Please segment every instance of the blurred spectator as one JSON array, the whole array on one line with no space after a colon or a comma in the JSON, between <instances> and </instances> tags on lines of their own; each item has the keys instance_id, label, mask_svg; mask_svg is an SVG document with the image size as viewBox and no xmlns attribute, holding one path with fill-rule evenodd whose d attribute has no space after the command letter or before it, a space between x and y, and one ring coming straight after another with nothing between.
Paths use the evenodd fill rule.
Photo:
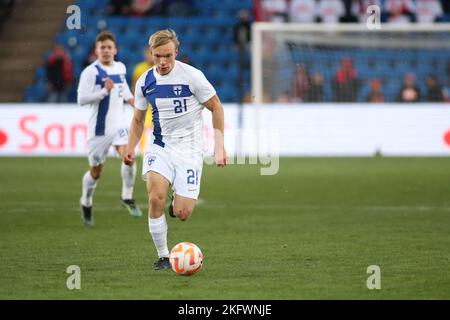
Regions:
<instances>
[{"instance_id":1,"label":"blurred spectator","mask_svg":"<svg viewBox=\"0 0 450 320\"><path fill-rule=\"evenodd\" d=\"M385 5L385 9L388 13L388 23L407 23L411 22L414 15L413 14L415 11L415 6L413 0L386 0Z\"/></svg>"},{"instance_id":2,"label":"blurred spectator","mask_svg":"<svg viewBox=\"0 0 450 320\"><path fill-rule=\"evenodd\" d=\"M171 0L110 0L108 5L107 10L108 15L137 16L161 16L165 14L165 9Z\"/></svg>"},{"instance_id":3,"label":"blurred spectator","mask_svg":"<svg viewBox=\"0 0 450 320\"><path fill-rule=\"evenodd\" d=\"M443 11L442 6L439 0L416 0L416 18L419 23L430 23L434 22L443 15Z\"/></svg>"},{"instance_id":4,"label":"blurred spectator","mask_svg":"<svg viewBox=\"0 0 450 320\"><path fill-rule=\"evenodd\" d=\"M333 89L336 102L355 102L357 99L357 94L360 86L360 82L357 76L357 72L353 65L351 58L347 57L342 59L342 63L340 69L337 71L333 80Z\"/></svg>"},{"instance_id":5,"label":"blurred spectator","mask_svg":"<svg viewBox=\"0 0 450 320\"><path fill-rule=\"evenodd\" d=\"M110 0L107 9L107 13L110 15L127 15L131 13L131 0Z\"/></svg>"},{"instance_id":6,"label":"blurred spectator","mask_svg":"<svg viewBox=\"0 0 450 320\"><path fill-rule=\"evenodd\" d=\"M190 16L195 15L195 4L193 0L165 0L163 4L166 8L167 12L168 17L177 16Z\"/></svg>"},{"instance_id":7,"label":"blurred spectator","mask_svg":"<svg viewBox=\"0 0 450 320\"><path fill-rule=\"evenodd\" d=\"M347 23L354 23L358 22L360 1L359 0L342 0L344 7L344 15L340 18L340 22Z\"/></svg>"},{"instance_id":8,"label":"blurred spectator","mask_svg":"<svg viewBox=\"0 0 450 320\"><path fill-rule=\"evenodd\" d=\"M291 0L289 8L289 18L290 22L301 23L311 23L315 22L316 18L316 0Z\"/></svg>"},{"instance_id":9,"label":"blurred spectator","mask_svg":"<svg viewBox=\"0 0 450 320\"><path fill-rule=\"evenodd\" d=\"M294 101L300 101L300 102L305 100L307 92L309 91L310 86L310 82L309 75L306 69L305 65L301 64L303 65L298 65L294 73L293 80L292 96Z\"/></svg>"},{"instance_id":10,"label":"blurred spectator","mask_svg":"<svg viewBox=\"0 0 450 320\"><path fill-rule=\"evenodd\" d=\"M234 42L237 47L239 55L239 65L238 88L237 92L239 96L238 97L238 101L242 101L245 94L244 89L244 73L247 68L246 57L248 50L248 45L250 41L251 37L251 26L249 20L249 12L246 10L240 10L239 15L239 20L233 27L233 34Z\"/></svg>"},{"instance_id":11,"label":"blurred spectator","mask_svg":"<svg viewBox=\"0 0 450 320\"><path fill-rule=\"evenodd\" d=\"M135 66L132 77L132 89L131 87L132 92L134 92L136 83L139 77L146 71L154 65L153 58L151 54L151 51L149 46L148 46L144 49L143 56L144 56L144 60Z\"/></svg>"},{"instance_id":12,"label":"blurred spectator","mask_svg":"<svg viewBox=\"0 0 450 320\"><path fill-rule=\"evenodd\" d=\"M134 16L145 16L149 15L151 10L154 3L154 1L152 0L132 0L131 5L131 14Z\"/></svg>"},{"instance_id":13,"label":"blurred spectator","mask_svg":"<svg viewBox=\"0 0 450 320\"><path fill-rule=\"evenodd\" d=\"M373 79L369 81L370 90L366 100L371 103L381 103L385 102L385 98L383 93L382 90L382 85L380 80L378 79Z\"/></svg>"},{"instance_id":14,"label":"blurred spectator","mask_svg":"<svg viewBox=\"0 0 450 320\"><path fill-rule=\"evenodd\" d=\"M134 95L135 95L136 87L136 83L139 78L143 73L149 69L154 66L154 63L150 48L149 46L146 46L143 52L143 54L144 60L140 63L136 65L133 71L132 78L132 86L131 90L133 94ZM152 128L153 124L152 121L153 117L152 112L147 112L146 115L144 125L145 130Z\"/></svg>"},{"instance_id":15,"label":"blurred spectator","mask_svg":"<svg viewBox=\"0 0 450 320\"><path fill-rule=\"evenodd\" d=\"M239 11L239 19L237 23L233 26L233 39L235 44L236 44L240 49L242 45L242 48L246 49L251 39L251 24L249 20L249 12L244 9Z\"/></svg>"},{"instance_id":16,"label":"blurred spectator","mask_svg":"<svg viewBox=\"0 0 450 320\"><path fill-rule=\"evenodd\" d=\"M262 0L262 9L264 17L263 16L264 21L277 22L286 22L288 19L288 4L286 0Z\"/></svg>"},{"instance_id":17,"label":"blurred spectator","mask_svg":"<svg viewBox=\"0 0 450 320\"><path fill-rule=\"evenodd\" d=\"M280 93L275 102L278 103L287 103L291 102L290 96L288 91L283 91L285 92Z\"/></svg>"},{"instance_id":18,"label":"blurred spectator","mask_svg":"<svg viewBox=\"0 0 450 320\"><path fill-rule=\"evenodd\" d=\"M319 73L315 73L312 77L310 87L307 93L306 98L306 102L323 102L324 100L324 91L323 84L324 80L323 76Z\"/></svg>"},{"instance_id":19,"label":"blurred spectator","mask_svg":"<svg viewBox=\"0 0 450 320\"><path fill-rule=\"evenodd\" d=\"M419 102L420 100L420 91L417 85L416 84L416 78L414 74L410 73L409 73L405 75L403 85L400 91L398 99L398 102Z\"/></svg>"},{"instance_id":20,"label":"blurred spectator","mask_svg":"<svg viewBox=\"0 0 450 320\"><path fill-rule=\"evenodd\" d=\"M47 59L46 65L48 92L48 102L67 102L69 93L73 79L72 62L64 47L59 44L55 44L52 52Z\"/></svg>"},{"instance_id":21,"label":"blurred spectator","mask_svg":"<svg viewBox=\"0 0 450 320\"><path fill-rule=\"evenodd\" d=\"M429 102L444 102L445 98L443 93L443 89L435 75L429 75L427 78L426 82L427 90L427 94L426 101Z\"/></svg>"},{"instance_id":22,"label":"blurred spectator","mask_svg":"<svg viewBox=\"0 0 450 320\"><path fill-rule=\"evenodd\" d=\"M320 22L327 23L339 23L340 19L345 13L345 9L343 4L341 0L319 0L317 11L318 16Z\"/></svg>"}]
</instances>

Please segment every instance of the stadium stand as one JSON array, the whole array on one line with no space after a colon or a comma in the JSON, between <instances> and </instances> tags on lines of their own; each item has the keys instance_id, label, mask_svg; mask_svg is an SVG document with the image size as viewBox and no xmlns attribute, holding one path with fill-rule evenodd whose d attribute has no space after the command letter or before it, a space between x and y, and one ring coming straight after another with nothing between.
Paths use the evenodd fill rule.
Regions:
<instances>
[{"instance_id":1,"label":"stadium stand","mask_svg":"<svg viewBox=\"0 0 450 320\"><path fill-rule=\"evenodd\" d=\"M233 40L233 27L238 20L238 12L242 9L247 9L255 15L250 17L251 21L261 19L264 0L245 0L241 1L227 0L218 1L212 0L193 0L194 8L192 16L164 16L164 13L137 17L130 14L124 15L108 15L110 1L106 0L93 1L79 0L75 3L82 9L82 30L64 30L55 37L55 42L64 45L70 54L73 63L74 81L69 96L69 102L76 102L76 86L79 76L92 49L92 45L96 35L100 30L108 29L117 35L119 52L117 58L127 65L129 84L134 66L141 61L143 48L146 44L150 34L159 29L170 27L178 32L181 42L180 55L188 59L192 65L201 68L216 88L223 102L238 102L239 98L238 82L239 76L239 54ZM406 73L416 74L421 91L426 92L426 78L430 75L436 76L439 82L446 85L449 81L448 69L441 66L449 64L448 52L402 50L402 61L398 61L398 55L388 51L375 49L362 52L357 48L351 48L346 52L334 52L327 50L311 52L304 51L297 57L293 51L293 60L300 64L306 63L309 72L323 78L323 102L333 102L335 98L333 91L333 78L339 67L342 57L347 56L353 60L361 85L357 95L357 101L361 102L366 101L370 90L370 82L374 79L380 79L386 103L397 101L402 79ZM45 67L36 68L33 84L27 87L24 94L24 102L44 102L47 96ZM244 73L244 92L250 92L250 53L245 56L247 61ZM443 14L437 18L435 22L450 22L450 15L448 1L442 1ZM279 79L284 79L286 90L290 90L293 71L282 70L285 74L275 75ZM382 22L387 22L390 13L385 10L382 14ZM377 0L381 7L385 9L386 0ZM347 11L351 9L347 1L343 1ZM44 62L50 52L50 48L43 60ZM418 63L418 61L432 61L429 63ZM347 18L342 21L352 21L356 20Z\"/></svg>"},{"instance_id":2,"label":"stadium stand","mask_svg":"<svg viewBox=\"0 0 450 320\"><path fill-rule=\"evenodd\" d=\"M44 63L43 56L44 52L52 48L52 39L56 33L60 31L65 19L66 8L70 5L71 0L62 0L58 1L50 0L36 0L16 1L9 11L9 18L2 21L3 25L0 35L0 81L0 102L19 102L23 101L24 88L31 83L33 83L33 75L35 75L38 67ZM45 96L46 91L45 78L40 78L45 80L42 87L42 82L34 82L38 85L33 88L38 93Z\"/></svg>"},{"instance_id":3,"label":"stadium stand","mask_svg":"<svg viewBox=\"0 0 450 320\"><path fill-rule=\"evenodd\" d=\"M195 66L203 70L210 81L216 88L223 102L236 102L238 96L237 83L239 74L238 65L239 54L233 43L233 26L237 21L238 12L242 9L247 9L251 10L253 5L251 0L237 1L224 0L219 2L212 0L194 0L196 14L188 17L182 16L149 16L141 17L117 15L111 16L106 15L109 2L105 0L93 1L79 0L75 3L81 8L82 16L82 30L64 30L55 37L55 42L64 45L71 56L75 80L69 95L69 102L76 102L76 85L86 59L90 52L97 33L104 29L110 30L115 33L118 41L118 55L117 59L123 61L127 67L129 84L131 84L131 77L134 66L142 60L142 51L148 41L148 37L154 32L163 28L173 28L178 34L181 42L180 57L185 56ZM34 85L26 87L24 101L29 102L40 102L45 101L47 92L45 87L46 75L44 67L36 69ZM245 74L246 90L250 90L250 70L246 69ZM44 59L51 53L49 49ZM251 59L248 54L247 60Z\"/></svg>"}]
</instances>

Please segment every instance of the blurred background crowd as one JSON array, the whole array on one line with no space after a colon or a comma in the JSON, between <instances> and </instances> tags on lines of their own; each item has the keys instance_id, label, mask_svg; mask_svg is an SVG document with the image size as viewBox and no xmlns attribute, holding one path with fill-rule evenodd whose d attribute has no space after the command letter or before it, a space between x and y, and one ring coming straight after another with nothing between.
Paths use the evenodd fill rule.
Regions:
<instances>
[{"instance_id":1,"label":"blurred background crowd","mask_svg":"<svg viewBox=\"0 0 450 320\"><path fill-rule=\"evenodd\" d=\"M381 10L381 22L388 23L409 23L416 22L420 23L441 22L450 22L450 2L445 0L286 0L264 0L259 2L255 7L256 19L278 22L289 22L312 23L316 22L329 23L366 22L367 14L367 8L372 5L377 5Z\"/></svg>"},{"instance_id":2,"label":"blurred background crowd","mask_svg":"<svg viewBox=\"0 0 450 320\"><path fill-rule=\"evenodd\" d=\"M59 1L43 0L39 1L0 0L0 52L2 56L0 89L2 102L75 102L78 79L82 69L95 60L93 49L95 37L100 31L106 29L115 33L118 41L118 60L123 61L128 69L128 83L132 86L138 75L152 64L147 60L145 50L149 35L159 29L169 27L175 30L179 35L181 42L179 59L201 69L216 88L223 102L252 102L250 59L251 24L255 21L264 21L277 23L366 23L368 5L378 5L381 9L381 22L392 24L434 24L450 22L450 1L438 0L213 0L139 0ZM311 64L298 63L289 72L289 80L285 76L283 92L274 96L268 93L265 102L449 102L450 57L446 51L427 56L429 63L425 66L413 60L395 61L386 66L387 76L375 76L350 55L327 57L335 61L325 66L328 70L322 71L312 70ZM66 7L76 3L81 9L81 30L67 30L66 25ZM391 78L392 72L396 72L398 76ZM386 56L385 61L393 60Z\"/></svg>"}]
</instances>

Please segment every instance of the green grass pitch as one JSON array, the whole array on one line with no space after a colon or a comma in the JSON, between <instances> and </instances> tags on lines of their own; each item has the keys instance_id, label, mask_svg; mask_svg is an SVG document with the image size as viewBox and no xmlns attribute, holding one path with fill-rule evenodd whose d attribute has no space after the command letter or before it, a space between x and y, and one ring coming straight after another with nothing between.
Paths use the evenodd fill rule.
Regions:
<instances>
[{"instance_id":1,"label":"green grass pitch","mask_svg":"<svg viewBox=\"0 0 450 320\"><path fill-rule=\"evenodd\" d=\"M78 205L81 189L81 179L88 166L85 158L0 158L0 299L450 299L450 158L297 158L281 159L279 174L272 176L261 176L258 165L231 165L226 169L204 166L200 196L202 200L188 222L182 222L169 218L169 248L181 241L190 241L198 245L204 253L204 268L192 277L178 276L170 270L159 272L151 270L156 254L148 230L148 218L132 218L119 204L121 183L118 159L108 159L104 174L96 190L94 212L96 225L90 229L83 227ZM81 269L81 290L68 290L66 267L77 264ZM381 290L369 290L366 286L369 265L378 265L381 270ZM134 194L142 209L147 210L145 184L138 178Z\"/></svg>"}]
</instances>

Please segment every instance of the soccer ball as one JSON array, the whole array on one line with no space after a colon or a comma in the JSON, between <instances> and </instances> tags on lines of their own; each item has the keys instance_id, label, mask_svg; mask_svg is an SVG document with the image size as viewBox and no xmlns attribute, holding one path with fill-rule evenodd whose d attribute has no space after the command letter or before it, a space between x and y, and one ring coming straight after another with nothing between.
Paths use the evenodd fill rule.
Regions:
<instances>
[{"instance_id":1,"label":"soccer ball","mask_svg":"<svg viewBox=\"0 0 450 320\"><path fill-rule=\"evenodd\" d=\"M199 271L202 267L203 255L199 247L192 243L188 242L181 242L174 246L170 253L169 257L171 266L174 272L181 275L191 275Z\"/></svg>"}]
</instances>

